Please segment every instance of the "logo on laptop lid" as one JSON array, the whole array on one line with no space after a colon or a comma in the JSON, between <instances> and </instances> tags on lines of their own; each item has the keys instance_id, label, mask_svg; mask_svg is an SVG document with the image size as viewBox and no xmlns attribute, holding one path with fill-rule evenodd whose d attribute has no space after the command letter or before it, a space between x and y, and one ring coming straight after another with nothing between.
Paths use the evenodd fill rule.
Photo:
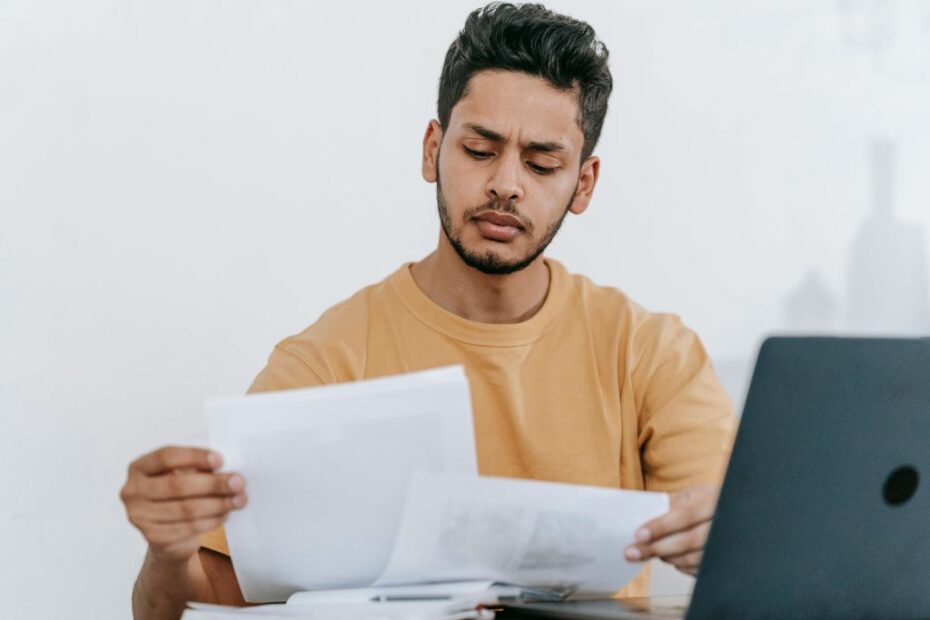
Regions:
<instances>
[{"instance_id":1,"label":"logo on laptop lid","mask_svg":"<svg viewBox=\"0 0 930 620\"><path fill-rule=\"evenodd\" d=\"M889 505L896 506L906 503L914 494L918 486L919 478L917 470L913 466L906 465L898 468L891 473L884 484L883 493L884 499Z\"/></svg>"}]
</instances>

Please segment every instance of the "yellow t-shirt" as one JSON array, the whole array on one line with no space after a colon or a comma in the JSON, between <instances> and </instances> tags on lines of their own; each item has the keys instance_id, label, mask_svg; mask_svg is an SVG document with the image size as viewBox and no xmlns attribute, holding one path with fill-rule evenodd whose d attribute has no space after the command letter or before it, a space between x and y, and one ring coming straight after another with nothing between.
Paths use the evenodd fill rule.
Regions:
<instances>
[{"instance_id":1,"label":"yellow t-shirt","mask_svg":"<svg viewBox=\"0 0 930 620\"><path fill-rule=\"evenodd\" d=\"M470 321L441 308L420 290L406 264L380 283L371 285L326 311L314 325L278 344L251 387L254 392L345 382L463 363L470 383L479 473L483 474L632 489L672 492L699 483L720 484L733 439L736 424L731 405L697 336L674 315L650 313L613 288L596 286L584 276L569 274L560 263L547 258L551 285L541 309L527 321L513 324L492 324ZM621 596L648 596L648 571L644 571L617 594ZM203 546L229 554L223 529L204 535Z\"/></svg>"}]
</instances>

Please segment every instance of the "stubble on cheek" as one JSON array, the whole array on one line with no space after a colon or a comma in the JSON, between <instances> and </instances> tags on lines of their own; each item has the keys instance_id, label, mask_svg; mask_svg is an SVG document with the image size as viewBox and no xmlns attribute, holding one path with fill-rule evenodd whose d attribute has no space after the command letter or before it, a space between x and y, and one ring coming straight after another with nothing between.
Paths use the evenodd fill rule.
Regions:
<instances>
[{"instance_id":1,"label":"stubble on cheek","mask_svg":"<svg viewBox=\"0 0 930 620\"><path fill-rule=\"evenodd\" d=\"M459 217L450 211L443 188L439 159L437 159L436 180L437 203L441 225L446 238L465 263L485 273L494 274L506 274L523 269L545 250L557 233L573 201L578 186L577 182L568 201L555 220L548 224L537 239L536 224L524 214L525 209L520 209L510 201L491 199L465 209ZM476 226L468 226L475 216L486 211L497 211L517 217L523 226L521 233L510 242L502 244L485 239ZM468 248L462 238L463 234L468 238ZM473 243L482 245L484 249L479 250ZM485 243L494 244L488 247ZM468 233L472 228L474 232Z\"/></svg>"}]
</instances>

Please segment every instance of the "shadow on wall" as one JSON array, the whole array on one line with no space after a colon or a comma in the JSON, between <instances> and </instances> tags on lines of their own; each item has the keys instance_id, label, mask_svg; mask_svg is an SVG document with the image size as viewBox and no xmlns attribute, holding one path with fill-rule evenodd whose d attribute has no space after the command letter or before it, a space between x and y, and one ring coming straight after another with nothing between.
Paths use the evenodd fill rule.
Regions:
<instances>
[{"instance_id":1,"label":"shadow on wall","mask_svg":"<svg viewBox=\"0 0 930 620\"><path fill-rule=\"evenodd\" d=\"M860 226L851 248L847 266L847 289L844 297L831 291L819 271L813 269L807 272L799 284L785 299L783 307L783 329L786 333L805 334L824 334L837 333L871 335L930 335L930 278L928 274L925 230L918 224L897 220L894 213L894 173L896 158L894 142L884 139L871 139L868 150L872 191L872 210ZM714 364L723 385L740 408L751 377L753 360L723 359Z\"/></svg>"}]
</instances>

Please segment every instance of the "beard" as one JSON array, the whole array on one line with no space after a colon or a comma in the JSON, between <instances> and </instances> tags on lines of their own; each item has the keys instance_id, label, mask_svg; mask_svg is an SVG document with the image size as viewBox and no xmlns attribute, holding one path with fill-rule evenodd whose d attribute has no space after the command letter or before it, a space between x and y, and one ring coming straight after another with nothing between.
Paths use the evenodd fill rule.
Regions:
<instances>
[{"instance_id":1,"label":"beard","mask_svg":"<svg viewBox=\"0 0 930 620\"><path fill-rule=\"evenodd\" d=\"M563 222L574 199L578 186L577 182L569 200L558 219L547 227L539 242L526 253L523 257L507 260L492 250L488 250L482 253L468 250L453 229L451 219L443 193L437 159L437 205L442 229L450 244L465 264L485 274L492 275L507 275L523 270L541 255L555 237ZM520 220L524 227L523 233L532 238L535 227L521 215L511 202L492 199L480 206L467 209L461 218L466 221L483 212L495 211L515 216Z\"/></svg>"}]
</instances>

